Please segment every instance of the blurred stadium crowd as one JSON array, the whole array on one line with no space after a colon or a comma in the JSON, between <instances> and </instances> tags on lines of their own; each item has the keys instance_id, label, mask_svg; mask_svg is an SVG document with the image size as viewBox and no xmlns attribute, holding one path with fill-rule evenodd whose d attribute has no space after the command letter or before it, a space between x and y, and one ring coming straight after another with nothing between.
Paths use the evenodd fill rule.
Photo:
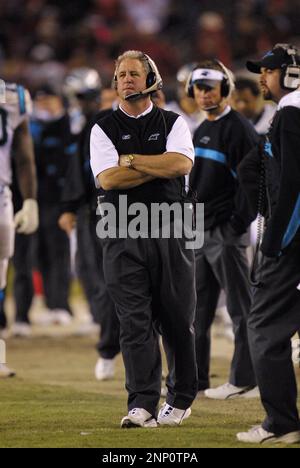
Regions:
<instances>
[{"instance_id":1,"label":"blurred stadium crowd","mask_svg":"<svg viewBox=\"0 0 300 468\"><path fill-rule=\"evenodd\" d=\"M208 0L86 0L61 1L55 0L11 0L8 2L0 1L0 74L5 80L22 83L32 91L46 81L50 84L60 85L66 73L72 68L86 66L96 68L100 73L105 85L109 85L114 69L114 57L126 49L140 49L149 54L158 65L163 78L167 95L171 93L174 85L174 76L179 67L188 62L216 57L235 71L244 66L246 56L253 56L271 48L275 42L288 42L299 43L300 19L300 0L216 0L212 2Z\"/></svg>"}]
</instances>

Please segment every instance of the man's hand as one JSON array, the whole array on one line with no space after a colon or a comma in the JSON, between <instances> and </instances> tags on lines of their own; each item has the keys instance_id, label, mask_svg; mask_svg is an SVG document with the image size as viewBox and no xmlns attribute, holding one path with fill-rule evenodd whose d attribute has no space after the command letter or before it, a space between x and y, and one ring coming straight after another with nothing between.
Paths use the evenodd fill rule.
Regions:
<instances>
[{"instance_id":1,"label":"man's hand","mask_svg":"<svg viewBox=\"0 0 300 468\"><path fill-rule=\"evenodd\" d=\"M14 220L15 226L17 233L26 234L26 235L34 233L37 230L39 223L38 205L36 200L32 199L26 199L23 203L22 209L15 214Z\"/></svg>"},{"instance_id":2,"label":"man's hand","mask_svg":"<svg viewBox=\"0 0 300 468\"><path fill-rule=\"evenodd\" d=\"M76 216L74 213L70 212L64 212L60 217L58 221L59 227L63 230L69 235L70 235L72 230L75 228L76 224Z\"/></svg>"}]
</instances>

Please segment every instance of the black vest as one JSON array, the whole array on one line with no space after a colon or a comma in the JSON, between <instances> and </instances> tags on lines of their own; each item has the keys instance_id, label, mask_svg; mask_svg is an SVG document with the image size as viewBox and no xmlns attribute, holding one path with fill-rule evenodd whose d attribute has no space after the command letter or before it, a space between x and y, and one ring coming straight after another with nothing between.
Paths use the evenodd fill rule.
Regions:
<instances>
[{"instance_id":1,"label":"black vest","mask_svg":"<svg viewBox=\"0 0 300 468\"><path fill-rule=\"evenodd\" d=\"M146 115L136 119L130 117L125 114L119 109L107 116L97 122L99 126L105 133L115 146L119 155L132 153L146 155L152 155L161 154L166 151L166 145L167 137L171 130L173 125L179 116L172 112L153 107L152 111ZM128 205L135 202L143 203L150 208L151 203L161 203L165 202L171 204L174 202L182 202L184 197L184 176L172 179L155 179L149 182L134 188L123 190L111 190L105 192L105 202L109 202L118 208L119 195L127 195ZM99 158L101 158L101 148L99 148Z\"/></svg>"}]
</instances>

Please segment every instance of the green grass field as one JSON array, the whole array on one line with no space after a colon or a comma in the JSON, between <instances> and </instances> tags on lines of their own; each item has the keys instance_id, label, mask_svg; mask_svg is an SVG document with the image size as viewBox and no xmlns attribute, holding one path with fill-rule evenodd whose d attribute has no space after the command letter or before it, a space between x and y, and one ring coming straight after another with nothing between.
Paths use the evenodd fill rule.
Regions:
<instances>
[{"instance_id":1,"label":"green grass field","mask_svg":"<svg viewBox=\"0 0 300 468\"><path fill-rule=\"evenodd\" d=\"M126 393L124 389L124 372L121 357L118 357L117 378L113 381L99 383L94 379L93 370L97 357L95 346L97 338L76 338L69 333L65 336L35 336L31 339L11 339L7 341L7 358L9 365L17 371L16 378L0 380L0 447L90 447L101 448L126 447L170 448L233 447L247 447L235 440L235 433L261 422L263 415L263 410L258 400L233 400L224 402L204 399L197 400L193 405L191 417L178 428L141 429L121 430L119 426L120 420L126 413ZM224 339L214 339L212 370L212 384L217 385L226 381L231 347Z\"/></svg>"}]
</instances>

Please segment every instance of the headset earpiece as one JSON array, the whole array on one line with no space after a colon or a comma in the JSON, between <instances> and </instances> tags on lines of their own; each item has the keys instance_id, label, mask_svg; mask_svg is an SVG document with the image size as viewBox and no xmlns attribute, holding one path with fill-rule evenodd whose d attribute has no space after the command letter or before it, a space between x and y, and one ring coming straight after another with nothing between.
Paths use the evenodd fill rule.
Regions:
<instances>
[{"instance_id":1,"label":"headset earpiece","mask_svg":"<svg viewBox=\"0 0 300 468\"><path fill-rule=\"evenodd\" d=\"M113 80L113 86L116 91L117 89L117 76L116 72L115 72Z\"/></svg>"},{"instance_id":2,"label":"headset earpiece","mask_svg":"<svg viewBox=\"0 0 300 468\"><path fill-rule=\"evenodd\" d=\"M149 70L146 79L146 89L148 89L153 87L153 90L151 88L150 93L158 90L162 88L162 80L158 70L157 67L154 62L146 53L143 54L147 62Z\"/></svg>"},{"instance_id":3,"label":"headset earpiece","mask_svg":"<svg viewBox=\"0 0 300 468\"><path fill-rule=\"evenodd\" d=\"M146 88L150 88L156 81L156 75L154 71L149 71L147 75L146 82Z\"/></svg>"},{"instance_id":4,"label":"headset earpiece","mask_svg":"<svg viewBox=\"0 0 300 468\"><path fill-rule=\"evenodd\" d=\"M292 63L283 65L281 70L280 81L280 85L282 89L291 90L296 90L300 85L300 63L297 63L296 59L297 53L297 49L293 46L289 44L278 44L272 49L280 48L284 50L288 56L292 58Z\"/></svg>"},{"instance_id":5,"label":"headset earpiece","mask_svg":"<svg viewBox=\"0 0 300 468\"><path fill-rule=\"evenodd\" d=\"M282 71L280 81L281 87L284 89L292 90L296 90L300 85L300 66L294 65L287 65L289 66L283 68Z\"/></svg>"},{"instance_id":6,"label":"headset earpiece","mask_svg":"<svg viewBox=\"0 0 300 468\"><path fill-rule=\"evenodd\" d=\"M221 96L224 97L228 97L230 90L229 84L228 83L228 79L224 78L221 83Z\"/></svg>"},{"instance_id":7,"label":"headset earpiece","mask_svg":"<svg viewBox=\"0 0 300 468\"><path fill-rule=\"evenodd\" d=\"M215 63L217 63L222 69L224 76L224 77L221 83L221 96L225 98L229 96L233 90L235 86L234 83L234 77L232 72L220 61L216 59L215 58Z\"/></svg>"}]
</instances>

